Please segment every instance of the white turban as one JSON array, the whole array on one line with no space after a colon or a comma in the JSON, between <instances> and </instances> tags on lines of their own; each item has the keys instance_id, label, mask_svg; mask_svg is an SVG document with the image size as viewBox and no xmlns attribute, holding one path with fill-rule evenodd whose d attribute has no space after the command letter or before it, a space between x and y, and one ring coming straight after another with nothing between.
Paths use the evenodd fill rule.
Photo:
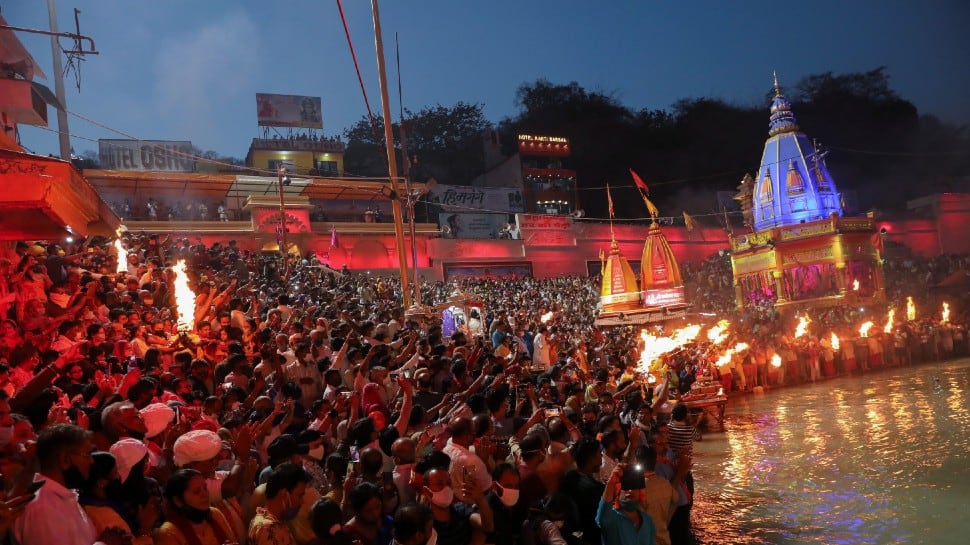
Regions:
<instances>
[{"instance_id":1,"label":"white turban","mask_svg":"<svg viewBox=\"0 0 970 545\"><path fill-rule=\"evenodd\" d=\"M109 452L115 457L117 469L122 482L126 481L133 467L144 459L148 454L148 450L145 444L136 439L130 438L124 438L115 443L110 447Z\"/></svg>"},{"instance_id":2,"label":"white turban","mask_svg":"<svg viewBox=\"0 0 970 545\"><path fill-rule=\"evenodd\" d=\"M141 415L145 423L147 430L145 436L147 438L152 438L164 431L172 422L175 416L175 411L167 405L163 403L153 403L140 410Z\"/></svg>"},{"instance_id":3,"label":"white turban","mask_svg":"<svg viewBox=\"0 0 970 545\"><path fill-rule=\"evenodd\" d=\"M213 459L222 451L222 441L218 434L208 430L192 430L180 436L174 444L174 462L176 466L183 467L190 463L207 461Z\"/></svg>"}]
</instances>

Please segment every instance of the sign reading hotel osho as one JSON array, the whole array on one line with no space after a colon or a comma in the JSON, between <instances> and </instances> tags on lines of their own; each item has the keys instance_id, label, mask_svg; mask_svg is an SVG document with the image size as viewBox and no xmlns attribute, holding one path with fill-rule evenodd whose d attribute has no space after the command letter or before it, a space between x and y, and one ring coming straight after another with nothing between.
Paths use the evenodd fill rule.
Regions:
<instances>
[{"instance_id":1,"label":"sign reading hotel osho","mask_svg":"<svg viewBox=\"0 0 970 545\"><path fill-rule=\"evenodd\" d=\"M287 95L256 93L257 109L257 121L259 126L294 127L323 129L321 97L314 97L295 95Z\"/></svg>"},{"instance_id":2,"label":"sign reading hotel osho","mask_svg":"<svg viewBox=\"0 0 970 545\"><path fill-rule=\"evenodd\" d=\"M102 169L128 171L181 172L195 172L195 161L191 141L136 140L119 139L99 139L99 160Z\"/></svg>"}]
</instances>

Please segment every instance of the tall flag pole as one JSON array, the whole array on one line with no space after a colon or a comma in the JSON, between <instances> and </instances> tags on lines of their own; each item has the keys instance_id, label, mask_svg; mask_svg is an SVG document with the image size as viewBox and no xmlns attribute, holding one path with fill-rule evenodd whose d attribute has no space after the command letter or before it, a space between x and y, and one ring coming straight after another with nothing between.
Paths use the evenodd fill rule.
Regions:
<instances>
[{"instance_id":1,"label":"tall flag pole","mask_svg":"<svg viewBox=\"0 0 970 545\"><path fill-rule=\"evenodd\" d=\"M615 234L613 225L614 211L614 207L610 189L609 184L607 184L608 209L610 220L611 239L615 242Z\"/></svg>"}]
</instances>

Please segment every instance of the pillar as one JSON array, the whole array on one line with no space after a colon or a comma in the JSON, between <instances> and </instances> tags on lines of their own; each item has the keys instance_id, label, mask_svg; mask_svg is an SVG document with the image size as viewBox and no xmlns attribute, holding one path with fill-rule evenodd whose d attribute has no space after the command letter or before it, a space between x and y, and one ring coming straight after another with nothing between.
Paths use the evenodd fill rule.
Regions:
<instances>
[{"instance_id":1,"label":"pillar","mask_svg":"<svg viewBox=\"0 0 970 545\"><path fill-rule=\"evenodd\" d=\"M775 281L777 297L776 303L782 303L786 302L784 286L783 279L783 272L780 270L773 270L772 275Z\"/></svg>"},{"instance_id":2,"label":"pillar","mask_svg":"<svg viewBox=\"0 0 970 545\"><path fill-rule=\"evenodd\" d=\"M847 292L847 287L845 275L847 265L842 261L836 262L836 267L837 271L836 278L837 287L838 287L839 296L844 298Z\"/></svg>"}]
</instances>

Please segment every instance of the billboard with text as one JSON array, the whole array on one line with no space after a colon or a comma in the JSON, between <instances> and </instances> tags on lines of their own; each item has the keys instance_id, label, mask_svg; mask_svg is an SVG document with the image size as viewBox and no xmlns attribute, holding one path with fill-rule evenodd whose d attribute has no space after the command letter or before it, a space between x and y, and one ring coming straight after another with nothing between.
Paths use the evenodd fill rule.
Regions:
<instances>
[{"instance_id":1,"label":"billboard with text","mask_svg":"<svg viewBox=\"0 0 970 545\"><path fill-rule=\"evenodd\" d=\"M443 212L507 213L523 212L524 203L521 189L504 187L483 187L448 185L438 184L428 193L426 200Z\"/></svg>"},{"instance_id":2,"label":"billboard with text","mask_svg":"<svg viewBox=\"0 0 970 545\"><path fill-rule=\"evenodd\" d=\"M122 139L98 139L100 168L107 170L164 172L181 172L186 173L195 171L195 161L191 141L133 140Z\"/></svg>"},{"instance_id":3,"label":"billboard with text","mask_svg":"<svg viewBox=\"0 0 970 545\"><path fill-rule=\"evenodd\" d=\"M286 95L257 93L256 97L257 103L257 121L259 126L294 127L323 129L321 97L314 97L295 95Z\"/></svg>"}]
</instances>

